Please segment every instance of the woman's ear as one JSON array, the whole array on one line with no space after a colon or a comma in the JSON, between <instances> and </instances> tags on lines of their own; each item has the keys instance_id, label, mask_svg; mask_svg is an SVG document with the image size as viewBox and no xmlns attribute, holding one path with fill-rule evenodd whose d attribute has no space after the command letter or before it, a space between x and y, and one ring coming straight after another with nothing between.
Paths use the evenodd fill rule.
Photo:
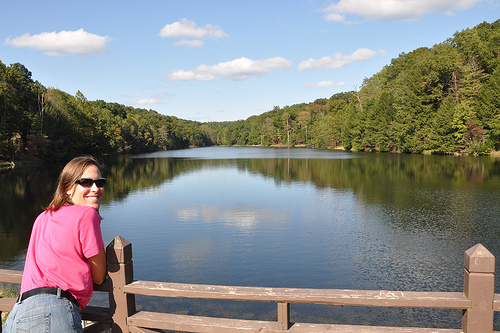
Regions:
<instances>
[{"instance_id":1,"label":"woman's ear","mask_svg":"<svg viewBox=\"0 0 500 333\"><path fill-rule=\"evenodd\" d=\"M74 193L74 186L72 186L66 193L70 198L71 199Z\"/></svg>"}]
</instances>

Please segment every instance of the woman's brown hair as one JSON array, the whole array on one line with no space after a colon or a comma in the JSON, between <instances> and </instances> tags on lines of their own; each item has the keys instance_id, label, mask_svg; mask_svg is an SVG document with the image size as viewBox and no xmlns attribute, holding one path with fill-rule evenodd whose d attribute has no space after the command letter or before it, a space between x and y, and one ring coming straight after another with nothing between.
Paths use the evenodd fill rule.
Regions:
<instances>
[{"instance_id":1,"label":"woman's brown hair","mask_svg":"<svg viewBox=\"0 0 500 333\"><path fill-rule=\"evenodd\" d=\"M57 187L52 200L48 206L43 209L47 210L56 211L64 205L73 205L73 202L67 193L75 183L84 173L88 166L95 165L101 174L103 173L103 168L95 158L91 156L82 156L80 157L76 157L66 164L58 178Z\"/></svg>"}]
</instances>

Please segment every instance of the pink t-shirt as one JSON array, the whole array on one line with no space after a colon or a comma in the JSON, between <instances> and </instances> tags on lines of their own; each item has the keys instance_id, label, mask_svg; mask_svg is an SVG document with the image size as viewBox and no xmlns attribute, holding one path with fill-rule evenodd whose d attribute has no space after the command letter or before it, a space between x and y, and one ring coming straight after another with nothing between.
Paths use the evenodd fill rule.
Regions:
<instances>
[{"instance_id":1,"label":"pink t-shirt","mask_svg":"<svg viewBox=\"0 0 500 333\"><path fill-rule=\"evenodd\" d=\"M28 248L20 292L25 292L38 287L57 287L70 292L78 300L81 310L87 305L92 295L93 289L90 266L86 259L97 255L104 246L100 226L100 218L98 213L93 207L73 205L62 207L56 211L45 211L38 216L34 223Z\"/></svg>"}]
</instances>

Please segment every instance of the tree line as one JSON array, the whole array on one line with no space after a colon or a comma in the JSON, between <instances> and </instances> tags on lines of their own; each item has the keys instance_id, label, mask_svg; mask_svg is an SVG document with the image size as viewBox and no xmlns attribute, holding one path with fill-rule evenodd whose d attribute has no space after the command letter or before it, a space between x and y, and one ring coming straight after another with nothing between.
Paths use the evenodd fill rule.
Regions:
<instances>
[{"instance_id":1,"label":"tree line","mask_svg":"<svg viewBox=\"0 0 500 333\"><path fill-rule=\"evenodd\" d=\"M165 149L179 149L191 146L204 146L212 143L199 123L160 114L153 110L139 109L115 103L109 103L102 100L88 101L79 90L74 96L57 89L45 87L32 79L32 74L24 65L17 63L7 66L0 61L0 159L7 160L16 158L31 159L59 160L80 154L104 155L109 154L150 152Z\"/></svg>"},{"instance_id":2,"label":"tree line","mask_svg":"<svg viewBox=\"0 0 500 333\"><path fill-rule=\"evenodd\" d=\"M159 150L218 145L302 146L318 148L342 147L349 150L412 153L431 152L441 154L457 153L486 154L500 149L500 19L490 24L485 22L473 28L457 32L451 38L430 48L423 47L408 53L402 53L372 77L365 79L360 87L309 103L274 108L267 112L238 121L201 123L160 114L153 110L140 109L100 100L88 101L79 90L74 96L54 88L47 88L33 79L30 71L19 62L8 66L0 62L0 159L29 158L58 160L85 153L98 155L109 154L151 152Z\"/></svg>"},{"instance_id":3,"label":"tree line","mask_svg":"<svg viewBox=\"0 0 500 333\"><path fill-rule=\"evenodd\" d=\"M303 145L319 148L343 147L350 150L413 153L431 152L438 154L460 153L471 154L486 154L500 149L500 19L491 24L484 22L473 28L457 32L451 38L430 48L423 47L408 53L402 53L375 75L365 79L362 86L349 92L336 94L329 98L318 99L314 102L275 108L269 112L240 121L225 123L213 123L210 136L216 144L231 145L271 145L292 146Z\"/></svg>"}]
</instances>

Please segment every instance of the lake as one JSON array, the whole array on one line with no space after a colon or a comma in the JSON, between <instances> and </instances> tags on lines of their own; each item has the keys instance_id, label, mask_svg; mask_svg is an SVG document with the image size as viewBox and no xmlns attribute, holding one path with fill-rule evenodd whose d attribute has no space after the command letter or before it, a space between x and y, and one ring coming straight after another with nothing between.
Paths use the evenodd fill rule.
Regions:
<instances>
[{"instance_id":1,"label":"lake","mask_svg":"<svg viewBox=\"0 0 500 333\"><path fill-rule=\"evenodd\" d=\"M107 183L101 211L103 236L106 244L119 234L133 244L134 279L171 282L247 286L422 291L463 291L463 252L480 242L496 256L500 256L500 204L500 160L488 157L471 157L362 153L306 149L284 149L249 147L208 147L105 159ZM62 165L19 168L0 173L0 238L2 246L0 268L22 269L32 223L49 200ZM312 322L374 325L461 328L461 310L435 310L328 306L291 304L291 320L295 322ZM249 319L276 320L276 305L271 303L221 302L202 300L174 300L151 297L137 297L138 309ZM495 330L500 330L500 319L495 316ZM105 302L98 297L91 302Z\"/></svg>"}]
</instances>

